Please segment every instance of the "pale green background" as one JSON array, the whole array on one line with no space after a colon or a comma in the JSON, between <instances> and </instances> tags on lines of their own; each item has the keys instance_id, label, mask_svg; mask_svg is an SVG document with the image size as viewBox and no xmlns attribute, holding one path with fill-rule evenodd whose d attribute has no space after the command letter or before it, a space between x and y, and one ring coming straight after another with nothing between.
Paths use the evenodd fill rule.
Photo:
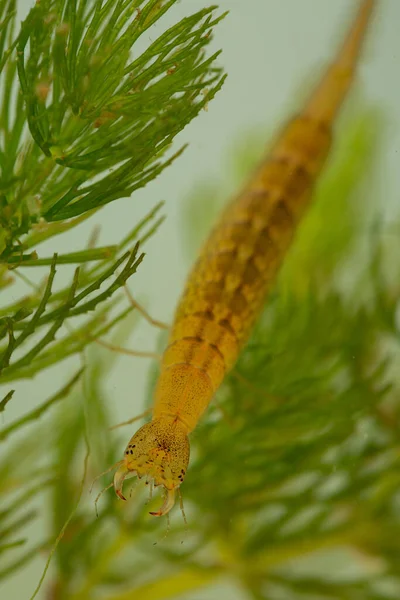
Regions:
<instances>
[{"instance_id":1,"label":"pale green background","mask_svg":"<svg viewBox=\"0 0 400 600\"><path fill-rule=\"evenodd\" d=\"M141 217L161 199L166 200L167 221L147 246L147 254L144 265L132 279L130 286L135 295L145 299L150 312L159 319L170 321L190 263L183 251L181 210L183 199L192 192L193 185L204 179L230 178L223 170L227 168L229 154L240 139L260 130L267 131L280 124L288 115L305 80L312 80L317 71L331 57L351 11L357 4L351 0L219 0L220 9L231 13L216 30L214 48L224 48L220 61L229 75L223 90L203 113L176 139L175 148L188 141L190 145L182 157L155 181L129 199L120 200L109 205L78 232L40 248L40 255L80 249L96 222L102 227L99 244L115 243ZM367 44L357 86L360 95L383 110L386 124L386 135L380 154L377 202L388 219L396 218L400 204L399 190L400 152L400 0L381 0L375 23ZM112 399L115 422L129 418L139 410L144 398L148 361L121 356L107 383L108 391ZM8 406L3 420L8 422L46 398L75 370L78 359L71 359L30 381L18 383L13 400ZM12 578L0 593L1 598L27 598L36 584L44 562L39 556L23 572ZM127 346L148 350L155 349L158 333L145 324L136 329ZM206 0L181 0L163 21L165 26L207 5ZM233 593L224 588L215 588L212 593L200 591L193 598L218 598L224 591L233 599ZM26 535L36 535L38 526L27 530ZM71 270L59 268L59 276L70 274ZM32 3L21 0L21 11ZM154 40L157 32L152 31L146 36Z\"/></svg>"}]
</instances>

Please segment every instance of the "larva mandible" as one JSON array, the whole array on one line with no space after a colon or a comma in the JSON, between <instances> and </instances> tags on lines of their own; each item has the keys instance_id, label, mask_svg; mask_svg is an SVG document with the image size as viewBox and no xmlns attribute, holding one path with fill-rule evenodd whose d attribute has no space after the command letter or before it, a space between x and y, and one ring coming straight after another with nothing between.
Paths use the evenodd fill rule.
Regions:
<instances>
[{"instance_id":1,"label":"larva mandible","mask_svg":"<svg viewBox=\"0 0 400 600\"><path fill-rule=\"evenodd\" d=\"M288 249L301 218L310 203L313 185L324 164L330 150L332 125L352 83L362 44L376 0L363 0L354 23L337 56L299 114L290 120L278 137L269 154L263 161L240 195L227 206L205 244L189 276L186 287L177 308L167 347L163 355L161 369L156 389L152 420L140 428L130 440L114 477L114 488L117 495L125 500L122 492L123 482L128 476L137 475L165 488L166 496L162 507L151 515L160 516L167 514L174 505L176 491L184 479L189 460L189 435L208 406L228 370L232 368L264 303L266 295Z\"/></svg>"}]
</instances>

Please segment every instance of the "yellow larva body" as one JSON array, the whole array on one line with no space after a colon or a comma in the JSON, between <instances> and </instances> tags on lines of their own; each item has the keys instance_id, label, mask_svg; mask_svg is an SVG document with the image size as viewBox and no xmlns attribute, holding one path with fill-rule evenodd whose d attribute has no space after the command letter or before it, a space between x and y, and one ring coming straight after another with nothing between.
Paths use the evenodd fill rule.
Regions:
<instances>
[{"instance_id":1,"label":"yellow larva body","mask_svg":"<svg viewBox=\"0 0 400 600\"><path fill-rule=\"evenodd\" d=\"M163 506L155 515L165 514L173 507L175 490L183 481L189 459L189 445L188 436L209 404L227 372L234 364L265 301L266 295L286 254L301 218L310 203L314 183L322 168L330 150L332 125L353 79L358 57L375 0L363 0L353 26L336 59L331 65L301 112L284 127L271 150L241 193L224 211L203 248L189 276L186 287L178 306L167 346L163 356L161 371L156 389L152 421L139 429L127 446L123 461L114 478L115 491L121 498L123 479L132 474L144 476L167 489L167 496Z\"/></svg>"}]
</instances>

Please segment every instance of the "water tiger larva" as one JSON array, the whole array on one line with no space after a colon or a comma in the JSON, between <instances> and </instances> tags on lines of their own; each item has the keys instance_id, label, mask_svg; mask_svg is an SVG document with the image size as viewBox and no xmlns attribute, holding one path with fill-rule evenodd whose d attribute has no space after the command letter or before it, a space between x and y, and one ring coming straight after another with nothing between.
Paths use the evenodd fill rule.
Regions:
<instances>
[{"instance_id":1,"label":"water tiger larva","mask_svg":"<svg viewBox=\"0 0 400 600\"><path fill-rule=\"evenodd\" d=\"M324 164L330 149L332 125L352 82L361 47L374 6L374 0L363 0L353 25L335 60L329 67L302 110L283 128L268 156L264 159L243 191L228 205L205 244L189 276L186 287L179 303L167 346L162 359L161 371L156 389L152 420L140 428L130 440L114 477L114 489L123 500L122 487L125 478L132 475L144 476L155 485L165 486L166 494L164 505L152 515L161 516L167 514L174 505L176 491L184 479L189 460L189 434L196 426L228 371L234 364L265 301L266 295L286 254L298 225L311 200L313 185Z\"/></svg>"}]
</instances>

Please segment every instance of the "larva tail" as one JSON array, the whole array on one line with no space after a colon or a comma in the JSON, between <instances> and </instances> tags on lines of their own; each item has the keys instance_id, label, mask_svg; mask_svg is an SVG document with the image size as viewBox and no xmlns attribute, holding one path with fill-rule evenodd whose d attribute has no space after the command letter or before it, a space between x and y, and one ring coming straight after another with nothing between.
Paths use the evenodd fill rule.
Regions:
<instances>
[{"instance_id":1,"label":"larva tail","mask_svg":"<svg viewBox=\"0 0 400 600\"><path fill-rule=\"evenodd\" d=\"M319 122L330 124L334 119L340 108L353 81L356 67L368 26L370 22L373 11L376 4L376 0L363 0L360 6L358 13L352 26L347 36L334 61L317 87L312 94L304 110L304 114Z\"/></svg>"}]
</instances>

